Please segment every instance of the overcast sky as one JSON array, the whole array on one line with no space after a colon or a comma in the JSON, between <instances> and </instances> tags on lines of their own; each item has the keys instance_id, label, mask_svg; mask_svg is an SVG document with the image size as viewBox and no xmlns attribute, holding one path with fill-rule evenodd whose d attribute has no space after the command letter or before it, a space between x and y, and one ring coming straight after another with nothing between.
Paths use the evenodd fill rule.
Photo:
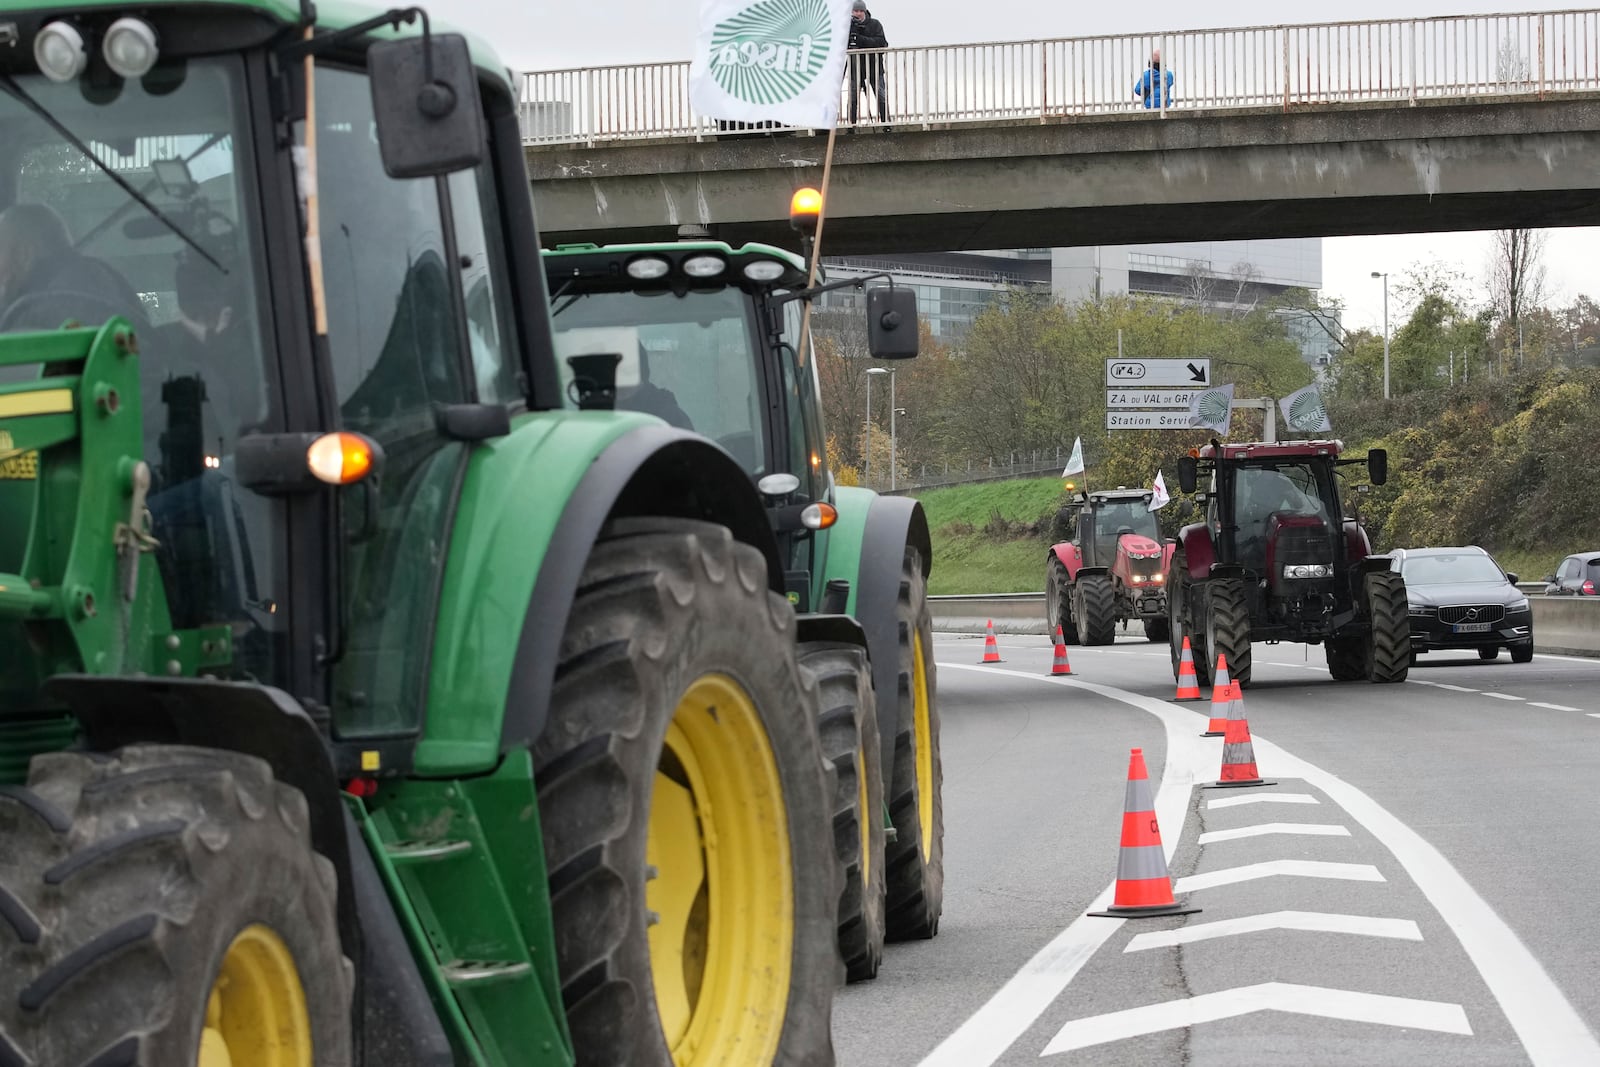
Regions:
<instances>
[{"instance_id":1,"label":"overcast sky","mask_svg":"<svg viewBox=\"0 0 1600 1067\"><path fill-rule=\"evenodd\" d=\"M1561 4L1528 5L1506 0L1347 0L1331 8L1258 0L1234 0L1230 4L1149 0L1134 4L1049 3L1044 0L868 0L893 46L1131 34L1177 30L1319 21L1321 13L1345 20L1385 19L1559 9ZM557 4L504 0L450 0L435 5L438 13L492 41L513 69L542 70L691 58L699 5L697 0L586 0ZM1324 294L1345 300L1347 328L1380 327L1382 319L1382 283L1369 277L1374 270L1391 272L1391 286L1411 265L1440 259L1482 284L1492 245L1489 234L1435 234L1334 238L1324 240ZM1600 232L1594 229L1552 230L1546 258L1553 298L1569 300L1582 292L1600 298L1600 281L1593 280L1594 251ZM1391 290L1390 316L1393 329L1402 309Z\"/></svg>"}]
</instances>

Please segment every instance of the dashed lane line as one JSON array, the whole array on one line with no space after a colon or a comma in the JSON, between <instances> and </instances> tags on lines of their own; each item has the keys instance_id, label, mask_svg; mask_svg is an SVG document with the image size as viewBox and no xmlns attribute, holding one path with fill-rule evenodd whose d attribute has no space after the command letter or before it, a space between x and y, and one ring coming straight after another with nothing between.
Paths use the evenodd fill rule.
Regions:
<instances>
[{"instance_id":1,"label":"dashed lane line","mask_svg":"<svg viewBox=\"0 0 1600 1067\"><path fill-rule=\"evenodd\" d=\"M1581 709L1573 707L1541 702L1529 702L1529 706L1549 710L1565 712L1579 712Z\"/></svg>"},{"instance_id":2,"label":"dashed lane line","mask_svg":"<svg viewBox=\"0 0 1600 1067\"><path fill-rule=\"evenodd\" d=\"M1199 835L1198 843L1202 845L1218 842L1279 834L1288 835L1351 837L1349 830L1342 825L1299 823L1267 823L1221 830L1204 832Z\"/></svg>"},{"instance_id":3,"label":"dashed lane line","mask_svg":"<svg viewBox=\"0 0 1600 1067\"><path fill-rule=\"evenodd\" d=\"M1179 946L1224 937L1278 930L1346 934L1422 942L1423 936L1416 922L1409 920L1345 914L1296 911L1279 911L1190 925L1181 928L1148 932L1134 936L1125 948L1124 953Z\"/></svg>"},{"instance_id":4,"label":"dashed lane line","mask_svg":"<svg viewBox=\"0 0 1600 1067\"><path fill-rule=\"evenodd\" d=\"M1253 737L1258 764L1285 778L1300 779L1321 792L1385 846L1454 933L1536 1067L1600 1062L1600 1042L1539 962L1506 923L1432 844L1355 786L1317 766L1294 756L1259 734ZM1055 936L984 1004L924 1059L920 1067L989 1067L1026 1034L1095 953L1127 920L1082 916ZM940 662L940 669L969 671L1088 691L1149 713L1161 721L1165 729L1166 760L1156 800L1157 818L1170 827L1182 826L1194 786L1213 777L1217 748L1198 737L1208 717L1138 693L1068 677L1046 676L974 665ZM1110 883L1085 910L1098 910L1110 903L1115 882ZM1172 833L1163 844L1169 862L1182 834ZM1334 998L1325 990L1315 996Z\"/></svg>"},{"instance_id":5,"label":"dashed lane line","mask_svg":"<svg viewBox=\"0 0 1600 1067\"><path fill-rule=\"evenodd\" d=\"M1317 805L1321 802L1309 794L1293 793L1267 793L1253 792L1248 794L1209 800L1206 809L1211 810L1260 803L1310 804Z\"/></svg>"},{"instance_id":6,"label":"dashed lane line","mask_svg":"<svg viewBox=\"0 0 1600 1067\"><path fill-rule=\"evenodd\" d=\"M1520 696L1509 694L1490 691L1484 691L1481 695L1492 698L1510 701L1522 702L1527 699Z\"/></svg>"},{"instance_id":7,"label":"dashed lane line","mask_svg":"<svg viewBox=\"0 0 1600 1067\"><path fill-rule=\"evenodd\" d=\"M1454 1004L1296 984L1272 982L1220 991L1067 1022L1046 1047L1041 1056L1056 1055L1113 1041L1266 1011L1273 1011L1471 1036L1472 1030L1461 1006Z\"/></svg>"}]
</instances>

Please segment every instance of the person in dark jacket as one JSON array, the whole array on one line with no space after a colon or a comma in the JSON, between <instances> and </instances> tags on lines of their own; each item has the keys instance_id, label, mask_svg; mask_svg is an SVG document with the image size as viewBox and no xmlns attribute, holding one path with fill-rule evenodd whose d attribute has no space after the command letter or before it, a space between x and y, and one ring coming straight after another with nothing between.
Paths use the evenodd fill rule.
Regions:
<instances>
[{"instance_id":1,"label":"person in dark jacket","mask_svg":"<svg viewBox=\"0 0 1600 1067\"><path fill-rule=\"evenodd\" d=\"M138 327L144 323L143 307L128 281L107 263L84 255L73 248L67 226L56 212L42 203L18 203L0 212L0 326L9 329L55 329L68 319L97 325L116 313L128 318Z\"/></svg>"},{"instance_id":2,"label":"person in dark jacket","mask_svg":"<svg viewBox=\"0 0 1600 1067\"><path fill-rule=\"evenodd\" d=\"M847 80L850 86L849 122L857 123L859 102L862 91L870 89L876 97L880 122L889 122L885 65L882 53L872 52L866 55L853 54L848 57ZM848 48L853 52L888 48L888 43L881 22L872 16L864 0L853 0Z\"/></svg>"},{"instance_id":3,"label":"person in dark jacket","mask_svg":"<svg viewBox=\"0 0 1600 1067\"><path fill-rule=\"evenodd\" d=\"M1153 50L1148 68L1136 82L1133 88L1133 96L1143 99L1143 106L1147 109L1172 107L1172 91L1175 79L1173 72L1162 68L1160 50ZM1157 87L1164 86L1164 91Z\"/></svg>"}]
</instances>

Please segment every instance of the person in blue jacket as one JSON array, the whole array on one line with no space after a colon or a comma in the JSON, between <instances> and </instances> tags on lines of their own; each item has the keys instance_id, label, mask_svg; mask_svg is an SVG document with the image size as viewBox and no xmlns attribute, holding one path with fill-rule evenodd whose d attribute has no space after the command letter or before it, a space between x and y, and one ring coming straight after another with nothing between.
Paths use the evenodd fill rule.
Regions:
<instances>
[{"instance_id":1,"label":"person in blue jacket","mask_svg":"<svg viewBox=\"0 0 1600 1067\"><path fill-rule=\"evenodd\" d=\"M1162 69L1160 52L1158 48L1152 52L1149 67L1135 84L1133 88L1133 95L1137 98L1142 98L1144 108L1167 107L1172 106L1172 93L1175 77L1172 71ZM1164 90L1159 100L1157 93L1153 91L1158 79L1164 80Z\"/></svg>"}]
</instances>

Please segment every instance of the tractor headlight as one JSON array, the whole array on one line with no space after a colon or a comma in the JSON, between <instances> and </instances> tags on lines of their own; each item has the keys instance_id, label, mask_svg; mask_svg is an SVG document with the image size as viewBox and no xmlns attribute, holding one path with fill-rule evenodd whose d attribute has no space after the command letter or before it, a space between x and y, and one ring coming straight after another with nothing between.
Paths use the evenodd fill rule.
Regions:
<instances>
[{"instance_id":1,"label":"tractor headlight","mask_svg":"<svg viewBox=\"0 0 1600 1067\"><path fill-rule=\"evenodd\" d=\"M695 255L684 260L682 266L685 273L694 278L706 278L718 276L726 270L726 263L721 257L712 255Z\"/></svg>"},{"instance_id":2,"label":"tractor headlight","mask_svg":"<svg viewBox=\"0 0 1600 1067\"><path fill-rule=\"evenodd\" d=\"M1310 579L1331 577L1333 573L1333 568L1331 564L1311 564L1307 565L1283 565L1283 576L1287 579Z\"/></svg>"},{"instance_id":3,"label":"tractor headlight","mask_svg":"<svg viewBox=\"0 0 1600 1067\"><path fill-rule=\"evenodd\" d=\"M88 59L86 47L81 33L71 24L63 21L56 21L48 24L37 32L34 42L34 57L41 71L51 81L62 83L71 81L80 75L86 67Z\"/></svg>"},{"instance_id":4,"label":"tractor headlight","mask_svg":"<svg viewBox=\"0 0 1600 1067\"><path fill-rule=\"evenodd\" d=\"M656 256L644 256L632 260L627 264L626 271L629 276L637 280L644 281L656 280L665 276L671 270L671 265L666 259Z\"/></svg>"},{"instance_id":5,"label":"tractor headlight","mask_svg":"<svg viewBox=\"0 0 1600 1067\"><path fill-rule=\"evenodd\" d=\"M775 260L757 260L747 264L743 269L743 274L752 281L761 282L774 282L783 276L785 269L785 265Z\"/></svg>"},{"instance_id":6,"label":"tractor headlight","mask_svg":"<svg viewBox=\"0 0 1600 1067\"><path fill-rule=\"evenodd\" d=\"M158 56L156 33L149 24L137 18L123 17L113 22L106 32L101 48L108 65L113 72L126 79L139 79L154 66Z\"/></svg>"}]
</instances>

